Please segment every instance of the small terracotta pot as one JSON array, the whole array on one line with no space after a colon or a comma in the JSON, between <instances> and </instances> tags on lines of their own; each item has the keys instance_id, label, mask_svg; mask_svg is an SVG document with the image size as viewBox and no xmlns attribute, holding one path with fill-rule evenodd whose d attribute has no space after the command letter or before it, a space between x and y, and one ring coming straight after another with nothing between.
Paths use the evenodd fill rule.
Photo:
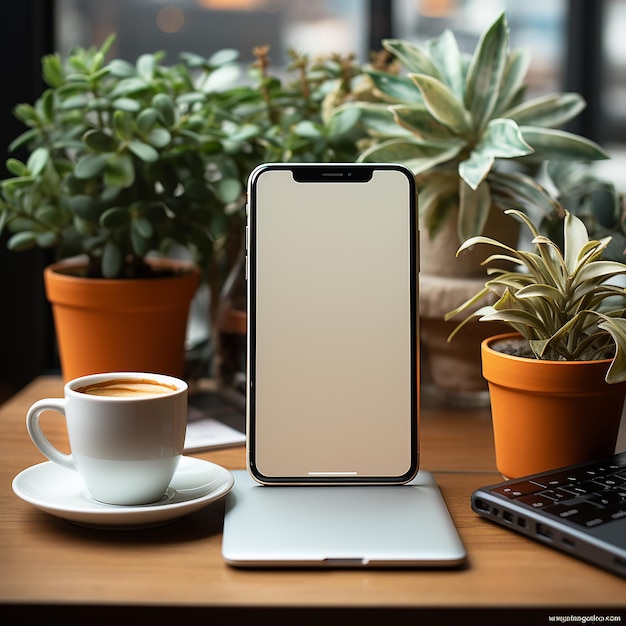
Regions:
<instances>
[{"instance_id":1,"label":"small terracotta pot","mask_svg":"<svg viewBox=\"0 0 626 626\"><path fill-rule=\"evenodd\" d=\"M71 259L47 266L44 271L46 294L52 306L63 378L67 381L86 374L114 371L144 371L183 377L185 364L185 342L190 303L200 282L199 268L187 262L169 259L156 259L149 262L162 268L169 267L177 271L177 275L160 278L138 279L102 279L84 278L74 274L83 264L81 260Z\"/></svg>"},{"instance_id":2,"label":"small terracotta pot","mask_svg":"<svg viewBox=\"0 0 626 626\"><path fill-rule=\"evenodd\" d=\"M489 384L497 469L506 478L515 478L563 466L610 456L614 454L626 392L626 383L608 384L604 379L611 360L591 361L545 361L507 355L490 347L496 341L519 337L514 334L492 336L481 343L482 372Z\"/></svg>"}]
</instances>

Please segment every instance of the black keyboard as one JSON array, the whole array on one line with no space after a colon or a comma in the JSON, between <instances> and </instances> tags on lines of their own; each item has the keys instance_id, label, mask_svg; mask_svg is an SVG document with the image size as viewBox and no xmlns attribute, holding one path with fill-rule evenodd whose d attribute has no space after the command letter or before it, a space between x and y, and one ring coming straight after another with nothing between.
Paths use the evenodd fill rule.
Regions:
<instances>
[{"instance_id":1,"label":"black keyboard","mask_svg":"<svg viewBox=\"0 0 626 626\"><path fill-rule=\"evenodd\" d=\"M592 528L626 518L626 453L615 457L608 462L592 463L565 470L561 470L515 481L508 481L502 485L492 488L490 492L510 499L553 516L587 528Z\"/></svg>"}]
</instances>

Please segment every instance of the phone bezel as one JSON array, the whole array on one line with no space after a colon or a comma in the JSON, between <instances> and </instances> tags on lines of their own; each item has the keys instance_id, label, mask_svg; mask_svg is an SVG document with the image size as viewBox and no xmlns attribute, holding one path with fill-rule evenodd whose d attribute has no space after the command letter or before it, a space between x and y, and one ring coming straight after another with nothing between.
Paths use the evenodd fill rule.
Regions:
<instances>
[{"instance_id":1,"label":"phone bezel","mask_svg":"<svg viewBox=\"0 0 626 626\"><path fill-rule=\"evenodd\" d=\"M247 348L246 413L247 438L246 443L246 456L248 471L257 482L268 485L324 485L405 484L414 478L419 468L419 427L420 405L419 382L419 315L418 310L419 238L417 215L417 193L414 175L407 167L397 164L352 164L348 163L328 164L274 163L257 166L248 179L248 203L246 207L246 262L248 319ZM406 473L398 476L289 476L265 476L256 465L256 451L254 445L256 430L255 386L256 382L256 336L255 309L257 292L255 243L257 236L257 185L260 178L266 171L291 171L297 182L315 183L340 182L347 184L367 183L376 170L392 170L404 173L408 187L408 199L410 278L409 294L411 326L410 330L411 352L411 463Z\"/></svg>"}]
</instances>

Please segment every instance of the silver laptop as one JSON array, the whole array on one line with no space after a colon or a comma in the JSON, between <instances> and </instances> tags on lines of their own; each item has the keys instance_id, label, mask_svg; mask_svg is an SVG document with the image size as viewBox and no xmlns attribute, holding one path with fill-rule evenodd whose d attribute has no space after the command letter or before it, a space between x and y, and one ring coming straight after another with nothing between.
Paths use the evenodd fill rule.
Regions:
<instances>
[{"instance_id":1,"label":"silver laptop","mask_svg":"<svg viewBox=\"0 0 626 626\"><path fill-rule=\"evenodd\" d=\"M438 487L430 473L421 470L411 482L404 485L360 486L263 486L254 481L246 470L233 471L236 483L227 498L223 535L222 556L229 565L237 567L454 567L465 563L466 553Z\"/></svg>"}]
</instances>

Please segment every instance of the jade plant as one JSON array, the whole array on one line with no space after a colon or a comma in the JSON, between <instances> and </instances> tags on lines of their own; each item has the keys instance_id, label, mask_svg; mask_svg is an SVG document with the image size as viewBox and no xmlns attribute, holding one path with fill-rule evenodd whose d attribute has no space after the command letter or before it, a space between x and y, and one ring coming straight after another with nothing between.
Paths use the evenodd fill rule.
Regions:
<instances>
[{"instance_id":1,"label":"jade plant","mask_svg":"<svg viewBox=\"0 0 626 626\"><path fill-rule=\"evenodd\" d=\"M576 93L556 93L525 100L525 78L529 63L529 54L521 50L510 50L507 18L503 13L484 31L472 55L462 53L452 32L448 30L421 46L399 39L385 39L383 45L386 56L378 55L375 62L365 69L370 87L361 89L352 102L344 103L340 109L355 108L361 112L360 123L366 130L370 140L362 142L361 162L402 162L412 170L418 183L420 220L432 238L449 219L457 219L459 242L482 233L492 207L527 209L534 206L548 215L557 209L554 200L539 182L536 175L539 165L550 160L588 161L608 157L596 143L559 128L578 114L585 106L583 99Z\"/></svg>"},{"instance_id":2,"label":"jade plant","mask_svg":"<svg viewBox=\"0 0 626 626\"><path fill-rule=\"evenodd\" d=\"M268 72L268 48L258 48L249 84L239 82L238 52L222 49L207 59L187 52L175 65L166 65L163 53L142 54L135 63L107 57L114 39L113 35L99 48L76 48L64 59L57 53L42 58L43 77L48 87L34 104L19 104L13 112L28 128L10 145L9 151L28 150L27 159L10 158L6 164L11 176L0 182L0 231L9 231L8 247L16 251L36 246L56 249L58 258L87 255L89 277L121 278L143 275L148 270L147 256L166 252L173 243L186 248L204 269L224 253L229 232L240 230L247 176L258 163L281 160L327 161L356 159L357 149L350 136L352 112L329 114L327 101L340 102L358 68L351 59L331 58L315 62L292 52L286 78L279 79Z\"/></svg>"},{"instance_id":3,"label":"jade plant","mask_svg":"<svg viewBox=\"0 0 626 626\"><path fill-rule=\"evenodd\" d=\"M95 277L132 277L145 273L147 255L177 243L195 252L201 260L211 253L222 228L225 207L239 199L242 188L238 167L227 146L239 139L224 132L229 96L214 88L221 77L227 77L234 57L226 50L201 63L191 56L172 68L162 64L162 54L144 54L134 64L118 59L104 60L115 37L111 37L99 48L77 48L64 60L57 53L42 58L43 77L48 87L34 105L19 104L14 113L29 128L10 145L11 152L26 147L30 154L24 163L13 157L6 164L13 177L0 182L0 225L12 233L7 246L15 251L35 246L56 248L60 258L84 253L89 258L88 275Z\"/></svg>"},{"instance_id":4,"label":"jade plant","mask_svg":"<svg viewBox=\"0 0 626 626\"><path fill-rule=\"evenodd\" d=\"M562 250L550 237L540 234L533 222L520 210L506 210L528 227L532 237L533 251L512 248L492 238L481 236L470 238L459 247L458 254L476 244L490 244L504 252L490 255L483 263L487 265L493 261L507 261L513 269L491 268L483 289L447 315L447 320L465 311L475 309L475 305L490 295L497 299L494 304L481 307L469 314L451 334L449 340L471 319L502 322L509 325L525 339L528 352L521 355L536 359L573 361L611 358L612 362L607 372L606 381L612 383L626 381L626 290L619 285L619 279L626 274L626 264L601 258L610 244L610 237L592 241L582 220L564 210Z\"/></svg>"}]
</instances>

